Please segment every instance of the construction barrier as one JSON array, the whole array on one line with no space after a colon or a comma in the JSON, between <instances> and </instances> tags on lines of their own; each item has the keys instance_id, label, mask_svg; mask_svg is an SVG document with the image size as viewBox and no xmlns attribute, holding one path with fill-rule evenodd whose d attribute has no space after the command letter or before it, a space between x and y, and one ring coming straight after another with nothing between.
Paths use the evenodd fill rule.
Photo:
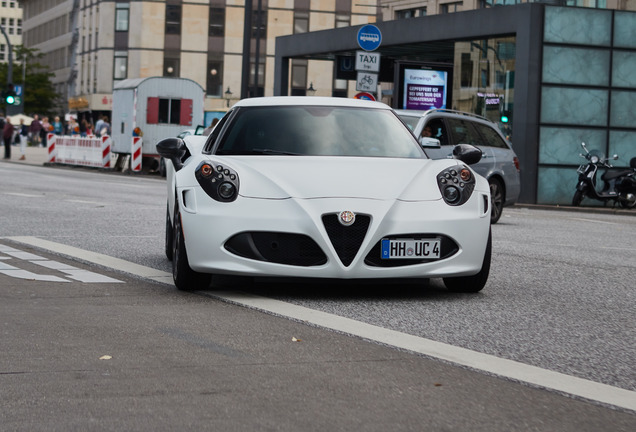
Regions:
<instances>
[{"instance_id":1,"label":"construction barrier","mask_svg":"<svg viewBox=\"0 0 636 432\"><path fill-rule=\"evenodd\" d=\"M48 134L47 138L48 148L48 162L55 163L105 168L111 168L111 136L98 137L60 136L52 134Z\"/></svg>"},{"instance_id":2,"label":"construction barrier","mask_svg":"<svg viewBox=\"0 0 636 432\"><path fill-rule=\"evenodd\" d=\"M131 171L136 172L141 171L142 167L142 138L138 136L132 137L131 160Z\"/></svg>"}]
</instances>

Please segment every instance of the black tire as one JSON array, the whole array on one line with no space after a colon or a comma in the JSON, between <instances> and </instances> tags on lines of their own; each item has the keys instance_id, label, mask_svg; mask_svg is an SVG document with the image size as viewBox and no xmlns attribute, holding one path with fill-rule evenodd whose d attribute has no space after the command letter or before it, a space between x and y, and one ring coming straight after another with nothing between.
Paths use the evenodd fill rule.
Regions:
<instances>
[{"instance_id":1,"label":"black tire","mask_svg":"<svg viewBox=\"0 0 636 432\"><path fill-rule=\"evenodd\" d=\"M190 268L186 250L183 232L181 224L181 216L177 205L175 205L174 231L173 250L173 255L172 266L174 283L178 290L191 291L199 289L205 289L209 287L211 280L211 275L194 271Z\"/></svg>"},{"instance_id":2,"label":"black tire","mask_svg":"<svg viewBox=\"0 0 636 432\"><path fill-rule=\"evenodd\" d=\"M575 193L572 200L572 206L576 206L574 207L580 206L581 203L585 195L584 191L578 190L578 188L575 192Z\"/></svg>"},{"instance_id":3,"label":"black tire","mask_svg":"<svg viewBox=\"0 0 636 432\"><path fill-rule=\"evenodd\" d=\"M619 199L619 204L621 208L627 209L631 209L636 208L636 202L631 202L624 199Z\"/></svg>"},{"instance_id":4,"label":"black tire","mask_svg":"<svg viewBox=\"0 0 636 432\"><path fill-rule=\"evenodd\" d=\"M492 235L490 230L489 232L488 240L481 270L476 275L470 276L454 277L444 278L443 280L445 285L449 291L457 293L476 293L483 289L488 279L491 261L492 247Z\"/></svg>"},{"instance_id":5,"label":"black tire","mask_svg":"<svg viewBox=\"0 0 636 432\"><path fill-rule=\"evenodd\" d=\"M160 157L159 164L159 173L160 177L166 177L166 163L164 158L162 157Z\"/></svg>"},{"instance_id":6,"label":"black tire","mask_svg":"<svg viewBox=\"0 0 636 432\"><path fill-rule=\"evenodd\" d=\"M488 180L489 182L491 198L491 224L497 223L500 218L502 214L505 200L503 184L497 178L492 178Z\"/></svg>"},{"instance_id":7,"label":"black tire","mask_svg":"<svg viewBox=\"0 0 636 432\"><path fill-rule=\"evenodd\" d=\"M165 238L165 254L169 261L172 261L173 257L173 250L174 232L171 220L170 221L170 216L169 203L167 207L166 217Z\"/></svg>"}]
</instances>

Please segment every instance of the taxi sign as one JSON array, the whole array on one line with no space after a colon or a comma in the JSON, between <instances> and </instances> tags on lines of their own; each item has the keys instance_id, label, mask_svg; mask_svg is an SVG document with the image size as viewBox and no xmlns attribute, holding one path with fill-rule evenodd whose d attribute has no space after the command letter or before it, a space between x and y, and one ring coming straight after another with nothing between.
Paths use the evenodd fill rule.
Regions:
<instances>
[{"instance_id":1,"label":"taxi sign","mask_svg":"<svg viewBox=\"0 0 636 432\"><path fill-rule=\"evenodd\" d=\"M368 24L360 28L357 34L357 38L358 44L363 50L368 51L373 51L377 49L380 45L382 37L380 30L374 25Z\"/></svg>"},{"instance_id":2,"label":"taxi sign","mask_svg":"<svg viewBox=\"0 0 636 432\"><path fill-rule=\"evenodd\" d=\"M380 69L380 53L373 53L365 51L357 51L356 56L355 71L363 71L374 72L378 73Z\"/></svg>"}]
</instances>

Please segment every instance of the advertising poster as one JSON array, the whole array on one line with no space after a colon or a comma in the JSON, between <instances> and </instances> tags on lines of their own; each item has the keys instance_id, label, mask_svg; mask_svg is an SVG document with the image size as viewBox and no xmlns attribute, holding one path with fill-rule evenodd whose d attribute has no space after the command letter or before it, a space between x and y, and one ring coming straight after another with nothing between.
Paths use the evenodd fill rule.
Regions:
<instances>
[{"instance_id":1,"label":"advertising poster","mask_svg":"<svg viewBox=\"0 0 636 432\"><path fill-rule=\"evenodd\" d=\"M448 73L444 71L421 69L404 69L404 88L403 109L422 110L427 110L437 108L446 108L448 77Z\"/></svg>"}]
</instances>

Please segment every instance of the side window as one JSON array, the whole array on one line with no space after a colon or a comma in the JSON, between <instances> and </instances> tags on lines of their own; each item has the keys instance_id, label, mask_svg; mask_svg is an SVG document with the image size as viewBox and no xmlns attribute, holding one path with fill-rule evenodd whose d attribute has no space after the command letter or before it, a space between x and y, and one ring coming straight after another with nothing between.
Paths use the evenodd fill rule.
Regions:
<instances>
[{"instance_id":1,"label":"side window","mask_svg":"<svg viewBox=\"0 0 636 432\"><path fill-rule=\"evenodd\" d=\"M442 146L449 145L449 135L446 127L442 118L435 118L428 121L422 131L422 136L427 136L424 134L429 132L431 133L430 137L437 138Z\"/></svg>"},{"instance_id":2,"label":"side window","mask_svg":"<svg viewBox=\"0 0 636 432\"><path fill-rule=\"evenodd\" d=\"M220 119L216 126L210 134L206 142L204 152L208 153L211 152L212 148L220 133L223 128L227 122L234 110L230 110Z\"/></svg>"},{"instance_id":3,"label":"side window","mask_svg":"<svg viewBox=\"0 0 636 432\"><path fill-rule=\"evenodd\" d=\"M449 126L452 142L455 145L459 144L484 145L481 138L473 126L472 122L462 119L448 118L447 122Z\"/></svg>"},{"instance_id":4,"label":"side window","mask_svg":"<svg viewBox=\"0 0 636 432\"><path fill-rule=\"evenodd\" d=\"M473 124L485 140L486 145L493 147L499 148L508 149L508 146L498 133L490 126L478 123Z\"/></svg>"}]
</instances>

